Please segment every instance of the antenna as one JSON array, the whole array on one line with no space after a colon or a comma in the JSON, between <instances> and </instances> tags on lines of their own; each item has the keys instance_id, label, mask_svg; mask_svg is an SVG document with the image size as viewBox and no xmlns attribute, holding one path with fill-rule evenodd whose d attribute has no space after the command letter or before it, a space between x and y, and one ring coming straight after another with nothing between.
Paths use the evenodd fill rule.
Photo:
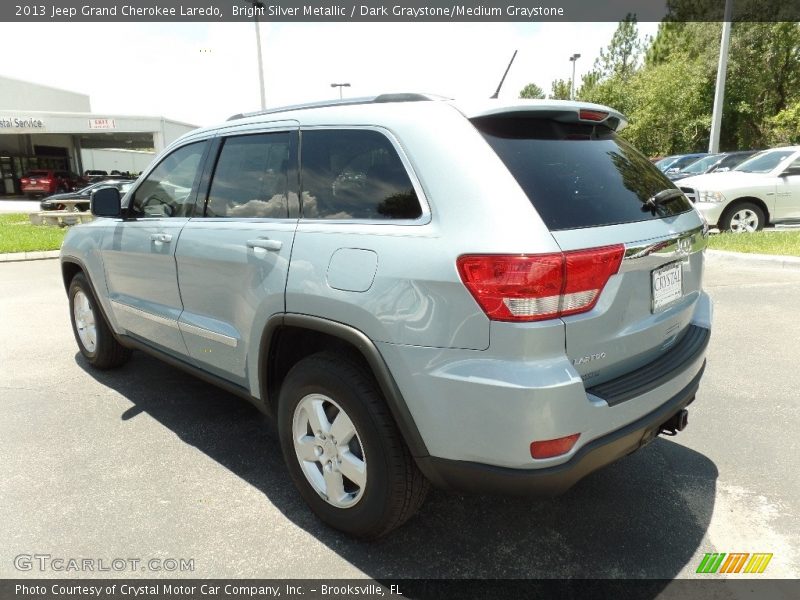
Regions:
<instances>
[{"instance_id":1,"label":"antenna","mask_svg":"<svg viewBox=\"0 0 800 600\"><path fill-rule=\"evenodd\" d=\"M504 73L494 94L489 99L497 99L499 95L502 86L516 56L518 51L515 50L507 67Z\"/></svg>"}]
</instances>

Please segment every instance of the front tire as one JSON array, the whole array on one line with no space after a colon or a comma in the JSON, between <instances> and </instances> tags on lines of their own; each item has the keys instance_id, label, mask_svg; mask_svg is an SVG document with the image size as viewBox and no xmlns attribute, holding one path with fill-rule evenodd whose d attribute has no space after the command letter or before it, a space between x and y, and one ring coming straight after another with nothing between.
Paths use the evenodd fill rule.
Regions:
<instances>
[{"instance_id":1,"label":"front tire","mask_svg":"<svg viewBox=\"0 0 800 600\"><path fill-rule=\"evenodd\" d=\"M762 230L766 223L766 218L763 210L758 206L750 202L737 202L726 210L721 219L719 225L720 231L729 231L733 233L750 233Z\"/></svg>"},{"instance_id":2,"label":"front tire","mask_svg":"<svg viewBox=\"0 0 800 600\"><path fill-rule=\"evenodd\" d=\"M358 538L375 539L400 526L415 513L424 500L429 485L416 466L372 377L353 361L328 353L319 353L303 359L290 370L281 387L278 410L278 428L281 445L291 478L306 502L319 518L332 527Z\"/></svg>"},{"instance_id":3,"label":"front tire","mask_svg":"<svg viewBox=\"0 0 800 600\"><path fill-rule=\"evenodd\" d=\"M120 344L114 337L112 332L99 308L91 287L83 273L77 273L73 278L70 284L68 293L72 328L78 346L81 353L92 366L99 369L109 369L121 366L130 358L131 351Z\"/></svg>"}]
</instances>

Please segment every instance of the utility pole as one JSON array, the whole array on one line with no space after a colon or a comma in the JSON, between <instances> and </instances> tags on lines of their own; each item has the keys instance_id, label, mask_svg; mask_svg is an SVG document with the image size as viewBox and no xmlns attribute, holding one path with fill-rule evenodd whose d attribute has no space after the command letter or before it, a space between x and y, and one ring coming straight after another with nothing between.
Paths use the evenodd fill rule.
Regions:
<instances>
[{"instance_id":1,"label":"utility pole","mask_svg":"<svg viewBox=\"0 0 800 600\"><path fill-rule=\"evenodd\" d=\"M570 99L573 100L575 99L575 85L576 65L577 59L581 57L581 54L575 52L569 59L572 64L572 71L571 88Z\"/></svg>"},{"instance_id":2,"label":"utility pole","mask_svg":"<svg viewBox=\"0 0 800 600\"><path fill-rule=\"evenodd\" d=\"M257 55L258 70L259 78L260 92L261 110L266 110L266 101L264 75L259 23L258 18L258 11L264 9L264 4L257 0L251 0L255 11L254 17L256 37Z\"/></svg>"},{"instance_id":3,"label":"utility pole","mask_svg":"<svg viewBox=\"0 0 800 600\"><path fill-rule=\"evenodd\" d=\"M713 110L709 146L709 153L715 153L719 152L719 145L722 115L723 111L726 77L731 26L732 12L732 0L726 0L722 28L722 33L720 47L720 52L717 75Z\"/></svg>"}]
</instances>

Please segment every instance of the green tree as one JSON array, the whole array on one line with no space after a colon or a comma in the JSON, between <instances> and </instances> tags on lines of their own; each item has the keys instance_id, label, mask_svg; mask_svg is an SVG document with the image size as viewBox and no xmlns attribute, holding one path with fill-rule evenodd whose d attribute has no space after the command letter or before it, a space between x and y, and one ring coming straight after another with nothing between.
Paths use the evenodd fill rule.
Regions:
<instances>
[{"instance_id":1,"label":"green tree","mask_svg":"<svg viewBox=\"0 0 800 600\"><path fill-rule=\"evenodd\" d=\"M636 71L641 58L644 44L639 39L637 21L635 15L629 13L619 24L612 37L611 41L605 49L601 49L600 54L594 64L594 70L598 73L600 78L617 78L626 82Z\"/></svg>"},{"instance_id":2,"label":"green tree","mask_svg":"<svg viewBox=\"0 0 800 600\"><path fill-rule=\"evenodd\" d=\"M575 95L581 100L608 105L627 113L631 108L630 98L628 89L631 79L638 71L646 43L640 40L636 17L629 13L624 20L619 23L608 45L600 51L599 57L595 60L593 70L582 77L581 87Z\"/></svg>"},{"instance_id":3,"label":"green tree","mask_svg":"<svg viewBox=\"0 0 800 600\"><path fill-rule=\"evenodd\" d=\"M776 115L767 120L766 125L766 137L768 144L773 146L792 145L796 145L800 144L800 100L791 106L781 111Z\"/></svg>"},{"instance_id":4,"label":"green tree","mask_svg":"<svg viewBox=\"0 0 800 600\"><path fill-rule=\"evenodd\" d=\"M520 91L519 98L524 99L544 99L545 95L542 89L537 85L533 83L529 83Z\"/></svg>"},{"instance_id":5,"label":"green tree","mask_svg":"<svg viewBox=\"0 0 800 600\"><path fill-rule=\"evenodd\" d=\"M569 80L558 79L553 81L551 85L551 92L550 96L552 99L565 100L570 100L571 88Z\"/></svg>"}]
</instances>

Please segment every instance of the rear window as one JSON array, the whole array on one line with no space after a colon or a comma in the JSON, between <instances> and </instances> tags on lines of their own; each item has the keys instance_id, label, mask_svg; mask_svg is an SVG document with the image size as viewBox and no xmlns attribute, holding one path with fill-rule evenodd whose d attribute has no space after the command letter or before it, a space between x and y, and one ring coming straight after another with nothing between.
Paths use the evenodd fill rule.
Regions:
<instances>
[{"instance_id":1,"label":"rear window","mask_svg":"<svg viewBox=\"0 0 800 600\"><path fill-rule=\"evenodd\" d=\"M472 121L516 179L550 230L560 230L602 226L658 219L692 210L690 202L682 196L664 202L652 210L644 206L645 202L660 191L675 188L674 184L642 154L606 127L598 125L563 123L542 119L520 118L483 118Z\"/></svg>"},{"instance_id":2,"label":"rear window","mask_svg":"<svg viewBox=\"0 0 800 600\"><path fill-rule=\"evenodd\" d=\"M27 172L26 177L45 177L49 175L49 171L45 170L32 170L32 171Z\"/></svg>"}]
</instances>

